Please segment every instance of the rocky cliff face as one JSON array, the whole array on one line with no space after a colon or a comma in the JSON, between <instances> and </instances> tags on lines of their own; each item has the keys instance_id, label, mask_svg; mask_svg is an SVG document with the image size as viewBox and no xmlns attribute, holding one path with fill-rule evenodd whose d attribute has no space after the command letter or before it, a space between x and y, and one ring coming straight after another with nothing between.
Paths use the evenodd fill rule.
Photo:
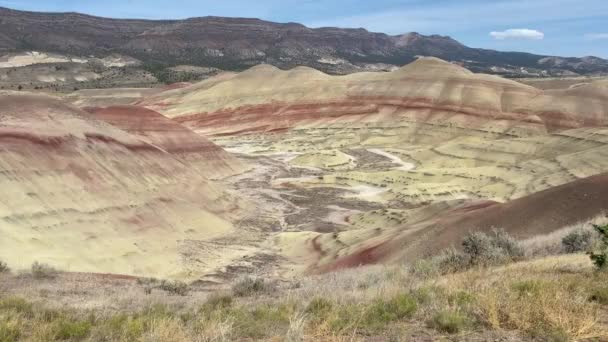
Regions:
<instances>
[{"instance_id":1,"label":"rocky cliff face","mask_svg":"<svg viewBox=\"0 0 608 342\"><path fill-rule=\"evenodd\" d=\"M312 67L329 73L342 74L365 70L387 70L411 62L417 55L432 56L459 63L473 70L515 76L521 76L607 73L608 61L597 58L561 58L469 48L448 37L434 35L428 36L412 33L396 36L369 32L363 29L320 28L312 29L296 23L279 24L255 19L210 17L163 21L107 19L74 13L32 13L0 8L0 51L9 52L39 50L82 56L119 53L131 56L152 64L171 65L184 64L215 67L225 70L240 70L256 64L267 63L284 69L302 65Z\"/></svg>"}]
</instances>

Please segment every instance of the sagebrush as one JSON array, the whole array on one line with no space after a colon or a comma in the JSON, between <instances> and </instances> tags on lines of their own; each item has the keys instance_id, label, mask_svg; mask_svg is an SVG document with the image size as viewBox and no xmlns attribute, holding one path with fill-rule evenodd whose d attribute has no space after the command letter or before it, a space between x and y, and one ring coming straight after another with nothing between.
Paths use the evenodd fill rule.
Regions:
<instances>
[{"instance_id":1,"label":"sagebrush","mask_svg":"<svg viewBox=\"0 0 608 342\"><path fill-rule=\"evenodd\" d=\"M599 246L595 250L588 253L595 266L602 271L608 267L608 225L600 226L595 224L594 226L595 231L599 234L600 238Z\"/></svg>"},{"instance_id":2,"label":"sagebrush","mask_svg":"<svg viewBox=\"0 0 608 342\"><path fill-rule=\"evenodd\" d=\"M442 274L453 273L466 270L472 267L481 266L485 267L489 266L502 264L522 259L524 255L524 251L520 244L517 240L501 229L494 229L488 233L480 232L475 232L468 235L462 240L462 251L452 247L444 250L437 256L427 261L422 261L416 264L414 268L415 272L419 272L423 271L431 274L435 272Z\"/></svg>"},{"instance_id":3,"label":"sagebrush","mask_svg":"<svg viewBox=\"0 0 608 342\"><path fill-rule=\"evenodd\" d=\"M565 253L571 253L586 252L590 250L593 245L594 241L594 235L592 231L582 229L578 229L566 235L562 240L562 246Z\"/></svg>"},{"instance_id":4,"label":"sagebrush","mask_svg":"<svg viewBox=\"0 0 608 342\"><path fill-rule=\"evenodd\" d=\"M31 269L31 273L34 278L39 279L52 279L56 277L58 273L58 271L53 267L49 265L42 263L37 262L37 261L32 264Z\"/></svg>"},{"instance_id":5,"label":"sagebrush","mask_svg":"<svg viewBox=\"0 0 608 342\"><path fill-rule=\"evenodd\" d=\"M6 262L0 261L0 274L2 273L6 273L10 272L10 269Z\"/></svg>"},{"instance_id":6,"label":"sagebrush","mask_svg":"<svg viewBox=\"0 0 608 342\"><path fill-rule=\"evenodd\" d=\"M240 297L245 297L257 294L266 293L271 291L273 287L271 283L268 282L261 278L245 277L235 283L232 287L232 291L235 296Z\"/></svg>"}]
</instances>

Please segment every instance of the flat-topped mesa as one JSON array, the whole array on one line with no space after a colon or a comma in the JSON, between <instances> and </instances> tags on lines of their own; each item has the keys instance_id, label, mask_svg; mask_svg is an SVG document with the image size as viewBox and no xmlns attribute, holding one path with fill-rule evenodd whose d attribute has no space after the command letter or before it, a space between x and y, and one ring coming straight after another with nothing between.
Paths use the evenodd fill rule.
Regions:
<instances>
[{"instance_id":1,"label":"flat-topped mesa","mask_svg":"<svg viewBox=\"0 0 608 342\"><path fill-rule=\"evenodd\" d=\"M232 155L200 135L155 111L143 107L126 106L114 106L102 108L85 108L94 118L108 123L129 133L165 151L175 155L179 158L188 161L199 169L207 178L223 178L244 171L247 167Z\"/></svg>"},{"instance_id":2,"label":"flat-topped mesa","mask_svg":"<svg viewBox=\"0 0 608 342\"><path fill-rule=\"evenodd\" d=\"M448 36L434 35L426 36L416 32L408 33L391 37L397 47L405 47L415 49L420 52L439 47L445 50L451 49L453 51L467 48L464 45Z\"/></svg>"},{"instance_id":3,"label":"flat-topped mesa","mask_svg":"<svg viewBox=\"0 0 608 342\"><path fill-rule=\"evenodd\" d=\"M459 63L473 70L523 77L531 75L547 75L559 77L566 74L593 75L605 74L608 70L608 61L597 57L570 58L470 48L447 36L410 33L395 36L359 29L330 27L311 28L295 23L275 23L257 19L210 17L170 20L111 19L73 13L40 13L11 10L0 7L0 53L28 52L24 48L37 51L79 56L107 56L108 52L126 57L133 56L145 63L178 64L195 64L202 67L212 67L220 69L240 70L256 64L269 63L284 69L304 65L316 68L332 74L348 74L361 71L390 70L395 67L413 61L416 56L432 56Z\"/></svg>"},{"instance_id":4,"label":"flat-topped mesa","mask_svg":"<svg viewBox=\"0 0 608 342\"><path fill-rule=\"evenodd\" d=\"M138 134L130 133L95 118L90 114L49 96L5 94L0 97L0 186L4 195L0 200L0 258L18 269L25 269L35 261L45 262L65 271L113 273L163 277L193 277L204 272L204 267L193 263L182 255L184 241L213 239L234 231L231 221L241 219L247 205L226 192L223 187L205 177L197 166L157 146L153 142L178 143L184 134L174 124L172 134L165 138L162 128L157 135L153 131L164 124L160 121L149 120L157 115L144 110L143 121L115 120Z\"/></svg>"}]
</instances>

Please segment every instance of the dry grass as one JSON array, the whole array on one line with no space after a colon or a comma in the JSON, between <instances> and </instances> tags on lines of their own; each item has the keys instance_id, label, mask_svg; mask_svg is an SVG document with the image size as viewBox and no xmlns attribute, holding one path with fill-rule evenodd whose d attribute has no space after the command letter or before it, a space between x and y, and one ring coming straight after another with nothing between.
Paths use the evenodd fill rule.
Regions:
<instances>
[{"instance_id":1,"label":"dry grass","mask_svg":"<svg viewBox=\"0 0 608 342\"><path fill-rule=\"evenodd\" d=\"M289 328L285 337L285 340L289 342L296 342L303 341L305 334L305 330L307 323L307 315L302 312L296 312L290 319Z\"/></svg>"},{"instance_id":2,"label":"dry grass","mask_svg":"<svg viewBox=\"0 0 608 342\"><path fill-rule=\"evenodd\" d=\"M208 293L193 286L186 296L172 296L161 290L145 295L145 284L134 280L101 279L90 276L61 274L56 278L37 281L17 275L3 275L3 283L0 287L0 341L49 341L62 339L100 341L224 341L244 339L259 340L315 341L362 341L372 338L417 340L421 335L433 339L452 334L464 340L485 340L509 336L509 341L550 340L580 340L588 338L608 338L608 328L606 324L608 274L596 272L587 256L580 253L543 258L445 275L420 275L403 266L373 266L301 279L296 283L280 284L273 292L244 297L234 296L229 289ZM62 280L81 281L80 288L87 290L85 279L90 279L93 284L113 284L115 292L102 291L76 294L60 290ZM47 290L46 296L32 302L23 300L9 294L18 294L19 290L11 287L29 279L31 283L27 293ZM64 309L53 306L60 296L80 299ZM115 305L126 288L133 297L130 303ZM97 305L87 304L105 296Z\"/></svg>"},{"instance_id":3,"label":"dry grass","mask_svg":"<svg viewBox=\"0 0 608 342\"><path fill-rule=\"evenodd\" d=\"M417 298L419 308L414 316L417 322L436 322L429 325L440 330L453 332L482 329L519 332L525 339L549 336L557 340L578 340L597 337L608 338L608 327L605 323L607 309L606 304L591 298L602 298L608 277L605 273L595 272L587 256L582 254L554 256L541 259L514 263L505 266L475 269L461 273L427 278L411 277L410 273L399 268L383 268L377 267L355 270L324 276L324 280L318 279L314 283L324 284L320 289L308 288L306 282L300 294L317 298L325 298L331 303L366 302L375 296L385 297L400 291L406 291ZM356 287L355 277L360 279L373 279L374 287ZM333 291L325 291L328 284L334 285Z\"/></svg>"},{"instance_id":4,"label":"dry grass","mask_svg":"<svg viewBox=\"0 0 608 342\"><path fill-rule=\"evenodd\" d=\"M493 329L507 329L521 331L533 337L540 336L551 336L565 340L577 340L602 337L608 337L608 329L601 322L605 309L600 305L589 300L591 295L600 286L608 280L605 274L595 273L587 262L584 267L578 266L589 259L583 255L577 255L573 257L555 257L537 261L520 263L499 269L477 270L451 276L443 280L445 287L450 294L465 289L476 295L472 312L484 326Z\"/></svg>"},{"instance_id":5,"label":"dry grass","mask_svg":"<svg viewBox=\"0 0 608 342\"><path fill-rule=\"evenodd\" d=\"M189 340L189 334L185 330L184 323L175 318L161 318L159 319L155 319L150 323L149 331L142 336L140 340L147 342L180 342Z\"/></svg>"},{"instance_id":6,"label":"dry grass","mask_svg":"<svg viewBox=\"0 0 608 342\"><path fill-rule=\"evenodd\" d=\"M605 213L590 220L578 223L568 227L563 228L552 233L545 235L539 236L522 241L521 243L524 248L527 257L535 257L553 255L559 254L565 252L562 243L563 238L569 234L576 231L587 231L592 232L593 230L592 225L603 225L608 224L608 213Z\"/></svg>"}]
</instances>

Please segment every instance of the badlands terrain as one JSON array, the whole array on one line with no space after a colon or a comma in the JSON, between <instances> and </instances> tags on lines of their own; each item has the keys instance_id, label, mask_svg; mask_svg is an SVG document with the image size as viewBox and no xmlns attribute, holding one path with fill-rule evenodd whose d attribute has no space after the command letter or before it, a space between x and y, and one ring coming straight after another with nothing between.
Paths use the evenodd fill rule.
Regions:
<instances>
[{"instance_id":1,"label":"badlands terrain","mask_svg":"<svg viewBox=\"0 0 608 342\"><path fill-rule=\"evenodd\" d=\"M45 91L3 91L0 95L0 208L0 259L17 273L5 277L0 291L45 302L49 305L82 309L138 310L161 297L150 278L185 281L193 286L188 298L163 299L188 311L200 302L212 303L212 314L233 304L231 296L207 298L211 290L223 291L246 275L269 281L292 301L271 303L264 283L249 286L247 292L234 287L232 295L246 297L248 292L261 292L261 299L238 301L239 311L206 316L208 340L233 338L268 339L294 335L296 340L393 340L435 340L470 326L466 316L456 330L444 327L442 315L430 309L416 311L418 322L400 326L410 307L425 304L427 288L451 313L473 316L481 328L451 338L463 340L542 340L550 334L567 339L606 338L606 307L587 299L605 281L584 254L550 256L534 254L577 228L591 229L590 223L605 224L608 207L608 80L601 78L511 80L497 76L475 73L459 65L432 57L423 57L390 72L363 72L337 76L303 66L285 70L263 63L241 72L222 72L203 81L153 88L119 88L76 90L62 94ZM524 261L501 268L475 269L439 278L420 272L420 261L431 259L475 232L492 233L498 227L527 247ZM333 305L368 300L375 304L378 290L401 312L382 321L360 327L356 307ZM155 334L154 341L194 339L175 316L153 313L140 334ZM37 283L23 272L38 261L57 270ZM556 304L545 312L512 304L536 291L566 297L525 297L529 304ZM67 339L85 337L100 341L94 319L84 335L67 335ZM254 331L237 324L251 319L262 327ZM124 330L104 340L131 340ZM251 315L246 306L264 305L264 312ZM467 293L477 293L487 302L470 300ZM330 299L309 304L309 299L326 295ZM492 307L508 307L513 311L490 311ZM400 295L400 283L408 290L407 298ZM387 322L394 324L384 331L376 329ZM123 329L132 317L116 323ZM500 298L497 289L514 297ZM508 285L512 279L522 280L522 284ZM0 308L17 305L0 301ZM427 331L437 325L438 334ZM516 311L530 316L514 317Z\"/></svg>"},{"instance_id":2,"label":"badlands terrain","mask_svg":"<svg viewBox=\"0 0 608 342\"><path fill-rule=\"evenodd\" d=\"M275 244L289 261L309 272L382 261L411 260L454 244L467 232L502 227L523 239L547 233L599 214L606 209L606 186L604 173L607 167L607 83L602 80L567 89L545 91L494 76L475 74L461 67L433 58L423 58L391 73L362 73L345 76L331 76L303 67L285 71L269 66L258 66L242 73L225 75L184 88L168 91L142 99L138 105L153 109L197 132L210 138L228 151L248 159L250 165L258 165L253 181L267 180L264 189L271 189L273 196L255 191L253 201L259 205L269 198L273 212L283 207L281 230L287 232L276 235ZM271 168L266 173L259 165ZM551 198L551 205L541 198Z\"/></svg>"},{"instance_id":3,"label":"badlands terrain","mask_svg":"<svg viewBox=\"0 0 608 342\"><path fill-rule=\"evenodd\" d=\"M243 72L223 74L202 82L163 89L80 90L61 97L10 91L2 95L3 183L3 244L0 259L22 268L42 258L64 270L221 281L244 272L260 271L281 278L373 263L411 261L456 244L466 233L501 227L522 240L549 233L601 214L606 207L608 160L608 82L599 80L563 89L543 90L495 76L476 74L456 65L434 58L422 58L394 72L331 76L305 66L285 71L265 64Z\"/></svg>"}]
</instances>

